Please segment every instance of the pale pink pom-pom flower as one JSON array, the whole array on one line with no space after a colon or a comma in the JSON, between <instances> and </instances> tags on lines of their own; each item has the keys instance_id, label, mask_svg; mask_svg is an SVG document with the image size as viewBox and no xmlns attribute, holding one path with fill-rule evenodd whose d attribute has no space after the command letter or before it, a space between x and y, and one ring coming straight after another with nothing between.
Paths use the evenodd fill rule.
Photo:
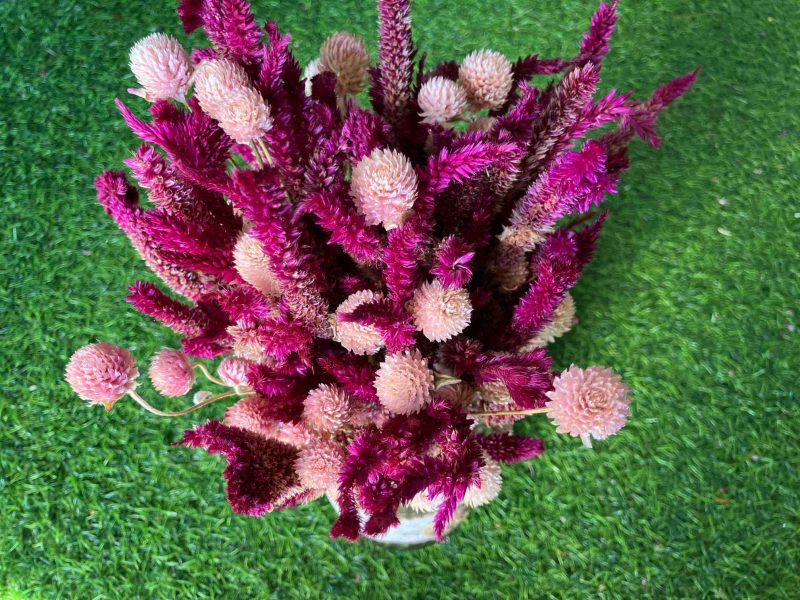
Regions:
<instances>
[{"instance_id":1,"label":"pale pink pom-pom flower","mask_svg":"<svg viewBox=\"0 0 800 600\"><path fill-rule=\"evenodd\" d=\"M238 143L247 144L263 136L272 126L269 107L264 100L263 96L256 90L250 87L244 87L234 91L220 108L216 118L221 128Z\"/></svg>"},{"instance_id":2,"label":"pale pink pom-pom flower","mask_svg":"<svg viewBox=\"0 0 800 600\"><path fill-rule=\"evenodd\" d=\"M152 357L148 374L154 387L160 394L170 397L178 397L187 394L194 385L196 377L194 368L188 357L180 349L164 348Z\"/></svg>"},{"instance_id":3,"label":"pale pink pom-pom flower","mask_svg":"<svg viewBox=\"0 0 800 600\"><path fill-rule=\"evenodd\" d=\"M77 395L93 404L101 404L110 411L116 401L135 388L137 384L136 380L139 374L134 357L124 348L105 342L97 342L83 347L75 352L66 366L65 379Z\"/></svg>"},{"instance_id":4,"label":"pale pink pom-pom flower","mask_svg":"<svg viewBox=\"0 0 800 600\"><path fill-rule=\"evenodd\" d=\"M203 111L213 118L217 119L223 106L227 103L229 98L238 91L245 88L251 87L250 79L242 66L228 59L218 59L216 60L205 60L198 65L192 78L194 93Z\"/></svg>"},{"instance_id":5,"label":"pale pink pom-pom flower","mask_svg":"<svg viewBox=\"0 0 800 600\"><path fill-rule=\"evenodd\" d=\"M479 469L479 473L480 485L472 485L468 487L463 498L464 505L475 508L489 503L499 495L502 484L502 478L500 465L484 453L483 457L485 465Z\"/></svg>"},{"instance_id":6,"label":"pale pink pom-pom flower","mask_svg":"<svg viewBox=\"0 0 800 600\"><path fill-rule=\"evenodd\" d=\"M459 70L459 79L465 90L470 103L477 109L487 108L492 109L498 109L504 104L513 84L512 65L508 59L498 52L487 50L479 50L471 53L464 59Z\"/></svg>"},{"instance_id":7,"label":"pale pink pom-pom flower","mask_svg":"<svg viewBox=\"0 0 800 600\"><path fill-rule=\"evenodd\" d=\"M458 83L443 77L433 77L421 86L418 97L418 102L420 109L420 114L423 118L423 123L446 123L460 116L466 107L467 103L467 97L464 88Z\"/></svg>"},{"instance_id":8,"label":"pale pink pom-pom flower","mask_svg":"<svg viewBox=\"0 0 800 600\"><path fill-rule=\"evenodd\" d=\"M142 89L129 89L131 93L138 95L152 102L172 98L183 101L187 90L191 72L191 64L188 54L174 37L161 33L154 33L138 41L130 50L130 68Z\"/></svg>"},{"instance_id":9,"label":"pale pink pom-pom flower","mask_svg":"<svg viewBox=\"0 0 800 600\"><path fill-rule=\"evenodd\" d=\"M334 330L334 339L340 343L346 349L356 354L363 355L371 355L377 353L384 345L384 339L376 327L355 322L347 322L340 320L339 316L352 312L362 304L382 299L382 295L368 290L364 290L352 293L337 309Z\"/></svg>"},{"instance_id":10,"label":"pale pink pom-pom flower","mask_svg":"<svg viewBox=\"0 0 800 600\"><path fill-rule=\"evenodd\" d=\"M340 95L356 95L363 89L370 63L370 59L364 41L359 37L347 32L337 32L328 37L320 48L319 71L331 71L337 76L336 92Z\"/></svg>"},{"instance_id":11,"label":"pale pink pom-pom flower","mask_svg":"<svg viewBox=\"0 0 800 600\"><path fill-rule=\"evenodd\" d=\"M380 403L389 411L400 414L410 414L418 411L430 402L432 390L434 386L434 374L429 368L427 362L417 348L393 354L387 355L377 372L374 384Z\"/></svg>"},{"instance_id":12,"label":"pale pink pom-pom flower","mask_svg":"<svg viewBox=\"0 0 800 600\"><path fill-rule=\"evenodd\" d=\"M300 482L306 488L316 490L323 490L334 489L338 487L338 477L347 453L341 445L329 440L315 438L299 451L295 464Z\"/></svg>"},{"instance_id":13,"label":"pale pink pom-pom flower","mask_svg":"<svg viewBox=\"0 0 800 600\"><path fill-rule=\"evenodd\" d=\"M334 433L339 431L349 423L352 413L351 401L347 393L337 386L323 384L311 391L304 401L303 419L307 426L312 430L321 432Z\"/></svg>"},{"instance_id":14,"label":"pale pink pom-pom flower","mask_svg":"<svg viewBox=\"0 0 800 600\"><path fill-rule=\"evenodd\" d=\"M233 255L235 269L244 280L268 297L279 297L281 293L280 285L273 271L268 257L264 254L261 242L244 232L238 239L234 248Z\"/></svg>"},{"instance_id":15,"label":"pale pink pom-pom flower","mask_svg":"<svg viewBox=\"0 0 800 600\"><path fill-rule=\"evenodd\" d=\"M445 341L462 332L470 322L472 307L467 290L460 288L446 288L437 279L430 283L424 283L418 288L409 304L408 309L413 318L416 328L420 331L431 341Z\"/></svg>"},{"instance_id":16,"label":"pale pink pom-pom flower","mask_svg":"<svg viewBox=\"0 0 800 600\"><path fill-rule=\"evenodd\" d=\"M546 405L548 416L557 427L557 432L581 438L585 445L590 446L590 438L603 439L618 432L625 424L629 415L630 407L629 388L621 382L621 377L608 368L593 365L585 370L573 365L554 379L552 391L546 392L550 400Z\"/></svg>"},{"instance_id":17,"label":"pale pink pom-pom flower","mask_svg":"<svg viewBox=\"0 0 800 600\"><path fill-rule=\"evenodd\" d=\"M386 230L394 229L402 224L417 198L417 177L410 161L402 154L394 150L376 149L353 167L351 179L351 194L358 209L366 217L366 221L372 225L382 224Z\"/></svg>"},{"instance_id":18,"label":"pale pink pom-pom flower","mask_svg":"<svg viewBox=\"0 0 800 600\"><path fill-rule=\"evenodd\" d=\"M227 385L234 387L248 385L247 374L250 367L254 364L252 361L242 358L233 356L230 356L223 359L220 363L217 369L217 373L222 381Z\"/></svg>"}]
</instances>

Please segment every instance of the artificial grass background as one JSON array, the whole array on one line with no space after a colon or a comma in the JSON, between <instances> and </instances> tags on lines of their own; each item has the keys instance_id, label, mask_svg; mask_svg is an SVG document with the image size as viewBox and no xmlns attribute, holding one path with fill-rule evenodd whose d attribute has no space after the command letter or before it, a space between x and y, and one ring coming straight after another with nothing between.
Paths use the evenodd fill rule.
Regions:
<instances>
[{"instance_id":1,"label":"artificial grass background","mask_svg":"<svg viewBox=\"0 0 800 600\"><path fill-rule=\"evenodd\" d=\"M605 87L636 88L642 97L660 82L702 64L705 68L695 89L670 109L660 124L668 139L660 152L635 143L632 168L615 198L596 259L574 291L581 324L553 347L557 365L602 363L621 371L636 393L633 419L622 433L586 452L576 440L556 436L543 418L523 426L546 437L549 452L534 461L504 469L505 489L497 502L472 514L447 543L410 552L327 539L333 510L323 502L258 519L233 515L225 501L221 461L200 451L168 447L193 422L215 415L215 410L173 421L158 419L123 401L111 414L85 406L61 380L70 351L97 338L124 344L143 361L160 346L178 342L173 334L137 314L123 301L126 285L146 273L143 264L94 199L92 180L104 167L116 168L135 143L112 103L133 81L126 68L127 48L147 33L164 30L183 38L171 2L5 0L0 6L0 179L2 190L0 297L0 594L12 598L312 598L332 596L374 598L797 597L799 586L797 447L800 292L797 252L800 239L800 119L797 112L800 5L791 0L624 0L621 22L603 72ZM475 47L492 47L512 57L537 50L545 56L573 54L596 2L592 0L416 0L415 39L436 60L462 56ZM307 62L329 32L344 29L364 34L375 48L374 6L367 0L256 1L258 19L273 18L294 36L296 54Z\"/></svg>"}]
</instances>

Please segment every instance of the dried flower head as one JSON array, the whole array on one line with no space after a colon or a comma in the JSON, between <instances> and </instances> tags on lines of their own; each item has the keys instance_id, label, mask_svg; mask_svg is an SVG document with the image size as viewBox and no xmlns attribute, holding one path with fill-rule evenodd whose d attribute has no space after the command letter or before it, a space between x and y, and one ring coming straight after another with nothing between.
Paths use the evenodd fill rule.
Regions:
<instances>
[{"instance_id":1,"label":"dried flower head","mask_svg":"<svg viewBox=\"0 0 800 600\"><path fill-rule=\"evenodd\" d=\"M305 81L305 92L306 96L311 96L312 90L312 81L313 77L322 72L321 63L321 58L316 58L308 63L303 72L303 77Z\"/></svg>"},{"instance_id":2,"label":"dried flower head","mask_svg":"<svg viewBox=\"0 0 800 600\"><path fill-rule=\"evenodd\" d=\"M307 488L315 490L328 490L337 488L339 475L347 452L341 445L329 440L314 438L308 445L301 449L296 460L295 465L301 484Z\"/></svg>"},{"instance_id":3,"label":"dried flower head","mask_svg":"<svg viewBox=\"0 0 800 600\"><path fill-rule=\"evenodd\" d=\"M499 464L484 453L484 465L480 468L479 473L480 485L472 485L468 487L464 495L463 500L465 505L473 508L481 506L489 503L497 497L501 489L502 482L501 469Z\"/></svg>"},{"instance_id":4,"label":"dried flower head","mask_svg":"<svg viewBox=\"0 0 800 600\"><path fill-rule=\"evenodd\" d=\"M241 278L257 289L267 297L277 297L281 295L280 285L274 274L268 257L264 254L261 242L244 232L238 239L233 251L234 265Z\"/></svg>"},{"instance_id":5,"label":"dried flower head","mask_svg":"<svg viewBox=\"0 0 800 600\"><path fill-rule=\"evenodd\" d=\"M498 52L487 50L479 50L471 53L464 59L459 70L459 79L465 90L470 103L476 108L498 109L504 104L513 84L512 65L508 59Z\"/></svg>"},{"instance_id":6,"label":"dried flower head","mask_svg":"<svg viewBox=\"0 0 800 600\"><path fill-rule=\"evenodd\" d=\"M265 351L265 346L262 336L257 327L249 327L237 325L233 325L226 328L227 332L232 338L232 348L234 356L254 362L264 362L268 357Z\"/></svg>"},{"instance_id":7,"label":"dried flower head","mask_svg":"<svg viewBox=\"0 0 800 600\"><path fill-rule=\"evenodd\" d=\"M337 32L328 37L320 48L319 71L331 71L337 76L336 92L341 95L356 95L363 89L365 83L370 60L365 43L359 36L346 32Z\"/></svg>"},{"instance_id":8,"label":"dried flower head","mask_svg":"<svg viewBox=\"0 0 800 600\"><path fill-rule=\"evenodd\" d=\"M216 117L221 128L237 143L247 144L264 135L272 126L269 107L260 93L251 87L245 87L234 91L227 97L225 102L220 108Z\"/></svg>"},{"instance_id":9,"label":"dried flower head","mask_svg":"<svg viewBox=\"0 0 800 600\"><path fill-rule=\"evenodd\" d=\"M590 436L596 439L603 439L619 431L626 423L630 408L629 389L611 369L595 365L583 370L573 364L569 369L561 373L553 382L554 389L546 393L550 400L546 405L549 410L547 414L557 427L557 433L566 433L574 437L580 437L588 444Z\"/></svg>"},{"instance_id":10,"label":"dried flower head","mask_svg":"<svg viewBox=\"0 0 800 600\"><path fill-rule=\"evenodd\" d=\"M188 357L180 349L164 348L152 357L149 372L149 376L156 390L164 396L177 397L187 394L193 386L196 378L194 368Z\"/></svg>"},{"instance_id":11,"label":"dried flower head","mask_svg":"<svg viewBox=\"0 0 800 600\"><path fill-rule=\"evenodd\" d=\"M247 375L248 370L255 363L246 359L233 356L228 356L221 361L217 369L217 374L224 383L230 386L243 386L248 384Z\"/></svg>"},{"instance_id":12,"label":"dried flower head","mask_svg":"<svg viewBox=\"0 0 800 600\"><path fill-rule=\"evenodd\" d=\"M228 59L217 59L215 60L205 60L198 65L192 78L195 96L199 102L202 110L213 118L217 119L223 107L227 103L229 98L239 90L251 87L250 79L242 66Z\"/></svg>"},{"instance_id":13,"label":"dried flower head","mask_svg":"<svg viewBox=\"0 0 800 600\"><path fill-rule=\"evenodd\" d=\"M323 384L311 391L305 399L304 404L303 418L305 423L311 430L326 433L334 433L339 431L349 424L352 413L351 401L347 393L337 386Z\"/></svg>"},{"instance_id":14,"label":"dried flower head","mask_svg":"<svg viewBox=\"0 0 800 600\"><path fill-rule=\"evenodd\" d=\"M407 505L410 508L418 512L430 513L436 511L444 500L444 497L440 495L436 495L433 499L429 498L428 491L429 490L425 489L415 495Z\"/></svg>"},{"instance_id":15,"label":"dried flower head","mask_svg":"<svg viewBox=\"0 0 800 600\"><path fill-rule=\"evenodd\" d=\"M488 412L511 411L519 408L512 398L507 387L503 382L498 380L483 383L477 387L476 391L482 411ZM525 415L500 415L496 416L484 416L480 417L481 421L490 427L499 428L507 427L520 420L524 419Z\"/></svg>"},{"instance_id":16,"label":"dried flower head","mask_svg":"<svg viewBox=\"0 0 800 600\"><path fill-rule=\"evenodd\" d=\"M552 319L547 325L545 325L537 335L526 343L519 351L525 352L530 351L536 348L544 347L569 331L577 322L575 305L574 300L568 292L562 301L553 312Z\"/></svg>"},{"instance_id":17,"label":"dried flower head","mask_svg":"<svg viewBox=\"0 0 800 600\"><path fill-rule=\"evenodd\" d=\"M351 295L337 308L334 332L335 339L348 350L358 355L371 355L377 353L384 345L384 339L376 327L355 322L349 322L341 321L338 316L352 312L362 304L381 299L383 295L367 290L362 290Z\"/></svg>"},{"instance_id":18,"label":"dried flower head","mask_svg":"<svg viewBox=\"0 0 800 600\"><path fill-rule=\"evenodd\" d=\"M139 374L134 357L124 348L105 342L99 342L84 346L75 352L66 366L65 378L75 393L92 404L101 404L110 411L116 401L135 388L137 384L136 380Z\"/></svg>"},{"instance_id":19,"label":"dried flower head","mask_svg":"<svg viewBox=\"0 0 800 600\"><path fill-rule=\"evenodd\" d=\"M161 33L154 33L138 41L130 50L130 68L142 88L128 90L152 102L173 98L183 101L188 87L191 71L191 64L188 54L174 37Z\"/></svg>"},{"instance_id":20,"label":"dried flower head","mask_svg":"<svg viewBox=\"0 0 800 600\"><path fill-rule=\"evenodd\" d=\"M353 168L351 179L351 194L360 212L365 215L367 223L374 225L382 224L386 230L390 230L402 224L417 198L417 177L410 161L402 154L394 150L376 149Z\"/></svg>"},{"instance_id":21,"label":"dried flower head","mask_svg":"<svg viewBox=\"0 0 800 600\"><path fill-rule=\"evenodd\" d=\"M423 122L432 124L437 123L446 123L459 117L467 106L467 99L465 90L460 84L449 79L437 76L430 79L421 86L418 96L418 102L420 109L420 114L423 118Z\"/></svg>"},{"instance_id":22,"label":"dried flower head","mask_svg":"<svg viewBox=\"0 0 800 600\"><path fill-rule=\"evenodd\" d=\"M229 426L241 428L261 435L268 438L277 438L277 423L273 418L269 417L267 408L268 400L258 395L251 395L241 399L226 409L224 416L224 423Z\"/></svg>"},{"instance_id":23,"label":"dried flower head","mask_svg":"<svg viewBox=\"0 0 800 600\"><path fill-rule=\"evenodd\" d=\"M447 400L453 405L461 408L465 411L470 406L476 394L476 390L471 386L463 381L457 383L443 386L436 391L436 396Z\"/></svg>"},{"instance_id":24,"label":"dried flower head","mask_svg":"<svg viewBox=\"0 0 800 600\"><path fill-rule=\"evenodd\" d=\"M387 355L377 372L374 384L380 403L391 412L401 414L410 414L423 408L431 400L431 394L434 384L434 376L427 363L417 348Z\"/></svg>"},{"instance_id":25,"label":"dried flower head","mask_svg":"<svg viewBox=\"0 0 800 600\"><path fill-rule=\"evenodd\" d=\"M462 332L470 322L472 307L467 290L463 288L446 288L438 280L428 283L423 283L416 291L413 298L409 304L408 309L413 318L416 328L420 331L431 341L443 341L449 339Z\"/></svg>"}]
</instances>

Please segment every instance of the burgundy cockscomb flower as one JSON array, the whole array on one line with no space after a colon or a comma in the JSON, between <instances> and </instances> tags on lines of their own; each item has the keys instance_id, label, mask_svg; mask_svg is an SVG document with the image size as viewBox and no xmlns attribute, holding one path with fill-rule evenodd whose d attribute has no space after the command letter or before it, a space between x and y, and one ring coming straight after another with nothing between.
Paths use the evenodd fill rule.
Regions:
<instances>
[{"instance_id":1,"label":"burgundy cockscomb flower","mask_svg":"<svg viewBox=\"0 0 800 600\"><path fill-rule=\"evenodd\" d=\"M409 160L402 154L394 150L377 149L353 167L351 182L351 193L358 209L366 218L367 223L373 225L382 224L386 230L394 229L402 224L417 198L417 177Z\"/></svg>"},{"instance_id":2,"label":"burgundy cockscomb flower","mask_svg":"<svg viewBox=\"0 0 800 600\"><path fill-rule=\"evenodd\" d=\"M374 384L381 405L391 412L399 414L410 414L423 408L430 400L434 382L433 372L429 369L427 361L417 349L404 351L400 353L387 355L377 372Z\"/></svg>"},{"instance_id":3,"label":"burgundy cockscomb flower","mask_svg":"<svg viewBox=\"0 0 800 600\"><path fill-rule=\"evenodd\" d=\"M280 297L280 284L273 271L268 257L264 254L262 244L256 239L243 232L239 238L233 251L234 264L237 271L245 281L267 296Z\"/></svg>"},{"instance_id":4,"label":"burgundy cockscomb flower","mask_svg":"<svg viewBox=\"0 0 800 600\"><path fill-rule=\"evenodd\" d=\"M331 385L321 385L310 392L304 402L303 418L305 423L311 430L326 433L335 433L344 428L349 422L352 415L352 408L351 401L347 393L339 387Z\"/></svg>"},{"instance_id":5,"label":"burgundy cockscomb flower","mask_svg":"<svg viewBox=\"0 0 800 600\"><path fill-rule=\"evenodd\" d=\"M461 64L459 71L459 80L466 91L467 97L472 105L479 109L483 108L496 109L504 104L513 84L512 66L509 60L498 52L487 50L479 50L468 55Z\"/></svg>"},{"instance_id":6,"label":"burgundy cockscomb flower","mask_svg":"<svg viewBox=\"0 0 800 600\"><path fill-rule=\"evenodd\" d=\"M217 373L222 381L228 385L233 386L243 386L248 384L247 377L247 373L253 362L246 359L233 356L229 356L221 361L217 369Z\"/></svg>"},{"instance_id":7,"label":"burgundy cockscomb flower","mask_svg":"<svg viewBox=\"0 0 800 600\"><path fill-rule=\"evenodd\" d=\"M164 396L173 397L179 397L188 393L194 385L196 377L193 365L187 356L180 350L168 348L164 348L152 357L148 374L156 390Z\"/></svg>"},{"instance_id":8,"label":"burgundy cockscomb flower","mask_svg":"<svg viewBox=\"0 0 800 600\"><path fill-rule=\"evenodd\" d=\"M444 341L461 333L469 324L472 311L472 307L468 292L462 288L445 288L437 279L430 283L425 283L417 289L410 303L408 308L414 320L415 325L430 341Z\"/></svg>"},{"instance_id":9,"label":"burgundy cockscomb flower","mask_svg":"<svg viewBox=\"0 0 800 600\"><path fill-rule=\"evenodd\" d=\"M590 444L590 438L603 439L618 432L626 423L630 410L629 389L611 369L595 366L583 369L573 365L553 381L554 389L546 393L550 400L547 404L548 416L557 427L557 433L566 433L574 437L581 437L585 444Z\"/></svg>"},{"instance_id":10,"label":"burgundy cockscomb flower","mask_svg":"<svg viewBox=\"0 0 800 600\"><path fill-rule=\"evenodd\" d=\"M499 495L502 484L502 477L500 465L484 453L484 465L480 468L479 473L480 484L473 485L469 486L464 494L463 503L471 508L475 508L489 503Z\"/></svg>"},{"instance_id":11,"label":"burgundy cockscomb flower","mask_svg":"<svg viewBox=\"0 0 800 600\"><path fill-rule=\"evenodd\" d=\"M442 124L450 121L460 116L467 106L467 96L463 87L458 83L443 77L432 77L421 86L418 96L418 102L420 109L420 114L423 118L423 122L433 124L437 123Z\"/></svg>"},{"instance_id":12,"label":"burgundy cockscomb flower","mask_svg":"<svg viewBox=\"0 0 800 600\"><path fill-rule=\"evenodd\" d=\"M152 102L174 98L183 102L187 90L191 73L191 64L188 54L176 39L163 33L154 33L138 41L130 50L130 68L142 88L128 90Z\"/></svg>"},{"instance_id":13,"label":"burgundy cockscomb flower","mask_svg":"<svg viewBox=\"0 0 800 600\"><path fill-rule=\"evenodd\" d=\"M108 411L121 398L136 387L139 373L133 356L124 348L105 342L97 342L82 347L73 354L66 368L65 379L77 395L91 404L102 404Z\"/></svg>"},{"instance_id":14,"label":"burgundy cockscomb flower","mask_svg":"<svg viewBox=\"0 0 800 600\"><path fill-rule=\"evenodd\" d=\"M362 290L351 295L337 308L336 313L337 317L334 329L334 337L344 348L356 354L363 355L371 355L377 353L384 345L384 339L377 327L356 322L344 321L338 317L350 313L363 304L382 299L382 295L368 290Z\"/></svg>"},{"instance_id":15,"label":"burgundy cockscomb flower","mask_svg":"<svg viewBox=\"0 0 800 600\"><path fill-rule=\"evenodd\" d=\"M354 95L359 93L364 87L370 62L369 56L364 41L359 37L347 32L337 32L328 37L321 47L318 67L320 72L329 71L333 72L337 77L336 92L341 95Z\"/></svg>"},{"instance_id":16,"label":"burgundy cockscomb flower","mask_svg":"<svg viewBox=\"0 0 800 600\"><path fill-rule=\"evenodd\" d=\"M341 445L329 440L315 439L299 451L295 465L301 485L309 489L325 491L336 489L340 470L346 456L346 450Z\"/></svg>"}]
</instances>

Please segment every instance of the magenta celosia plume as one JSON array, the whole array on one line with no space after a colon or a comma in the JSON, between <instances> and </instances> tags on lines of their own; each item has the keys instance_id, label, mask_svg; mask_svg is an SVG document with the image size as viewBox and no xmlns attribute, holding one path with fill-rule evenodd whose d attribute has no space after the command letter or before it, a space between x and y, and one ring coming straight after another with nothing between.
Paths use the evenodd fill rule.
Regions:
<instances>
[{"instance_id":1,"label":"magenta celosia plume","mask_svg":"<svg viewBox=\"0 0 800 600\"><path fill-rule=\"evenodd\" d=\"M617 189L634 135L657 147L656 117L694 83L697 70L665 84L643 101L613 90L596 99L601 69L617 19L617 1L601 3L573 58L525 56L515 60L485 48L462 59L428 66L412 37L409 0L378 0L379 32L375 65L361 37L335 32L320 46L320 56L303 71L290 49L290 38L269 21L262 30L245 0L180 0L178 10L186 33L202 28L211 46L186 51L174 37L158 33L146 37L132 49L129 64L140 87L131 91L151 103L146 117L140 99L117 105L141 144L125 161L137 186L121 171L107 171L96 179L97 198L162 283L134 281L127 299L137 309L181 335L181 350L164 350L153 358L149 376L162 394L178 397L196 387L195 368L226 392L199 391L192 411L218 399L230 402L222 422L212 421L187 431L181 443L225 456L229 502L235 511L255 516L329 494L338 502L339 516L330 533L350 539L383 533L398 522L398 507L409 505L436 511L434 529L441 539L459 504L481 506L502 493L500 464L529 459L544 452L543 440L510 433L514 420L545 411L561 433L601 439L621 429L629 413L627 389L610 370L596 367L555 372L546 346L576 324L576 307L569 292L592 257L607 212L595 208ZM81 398L110 407L126 393L148 408L134 390L138 373L132 355L117 346L97 342L78 350L67 365L66 379ZM355 95L367 86L372 108L361 107ZM222 358L215 377L201 360Z\"/></svg>"}]
</instances>

